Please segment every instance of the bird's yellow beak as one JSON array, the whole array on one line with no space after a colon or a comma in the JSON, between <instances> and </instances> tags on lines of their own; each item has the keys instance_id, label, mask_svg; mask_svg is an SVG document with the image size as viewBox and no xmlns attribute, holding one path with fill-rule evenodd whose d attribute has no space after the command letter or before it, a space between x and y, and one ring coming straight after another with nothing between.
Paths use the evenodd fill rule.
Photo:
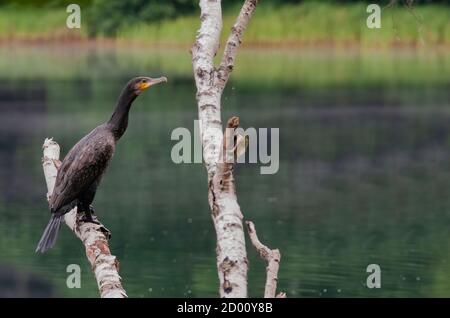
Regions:
<instances>
[{"instance_id":1,"label":"bird's yellow beak","mask_svg":"<svg viewBox=\"0 0 450 318\"><path fill-rule=\"evenodd\" d=\"M147 82L144 83L144 82L139 85L139 90L142 91L143 91L154 85L165 82L167 82L167 78L165 77L162 77L158 78L148 78Z\"/></svg>"}]
</instances>

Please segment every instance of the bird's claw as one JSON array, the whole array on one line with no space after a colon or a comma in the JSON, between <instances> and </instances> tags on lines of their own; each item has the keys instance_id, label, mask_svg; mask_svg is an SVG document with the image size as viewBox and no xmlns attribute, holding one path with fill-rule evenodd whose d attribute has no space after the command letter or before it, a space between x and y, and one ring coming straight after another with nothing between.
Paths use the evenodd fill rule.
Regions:
<instances>
[{"instance_id":1,"label":"bird's claw","mask_svg":"<svg viewBox=\"0 0 450 318\"><path fill-rule=\"evenodd\" d=\"M97 219L97 218L91 215L83 215L80 220L83 222L87 223L91 223L99 225L101 225L101 224Z\"/></svg>"},{"instance_id":2,"label":"bird's claw","mask_svg":"<svg viewBox=\"0 0 450 318\"><path fill-rule=\"evenodd\" d=\"M108 240L111 238L111 231L98 221L96 217L92 215L83 215L80 219L80 221L87 223L92 223L100 226L99 230L105 235Z\"/></svg>"},{"instance_id":3,"label":"bird's claw","mask_svg":"<svg viewBox=\"0 0 450 318\"><path fill-rule=\"evenodd\" d=\"M106 227L102 225L100 228L100 229L104 235L105 235L108 240L110 239L112 235L111 234L110 230L106 228Z\"/></svg>"}]
</instances>

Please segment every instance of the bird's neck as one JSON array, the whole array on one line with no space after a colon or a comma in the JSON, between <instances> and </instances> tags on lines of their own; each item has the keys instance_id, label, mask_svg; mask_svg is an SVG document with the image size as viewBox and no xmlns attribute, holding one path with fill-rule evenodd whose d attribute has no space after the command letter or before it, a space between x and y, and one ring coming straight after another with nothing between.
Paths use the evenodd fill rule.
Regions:
<instances>
[{"instance_id":1,"label":"bird's neck","mask_svg":"<svg viewBox=\"0 0 450 318\"><path fill-rule=\"evenodd\" d=\"M137 96L134 94L130 94L125 88L121 94L118 101L114 111L109 121L108 120L108 125L113 133L117 141L121 137L127 128L128 124L128 116L130 108L133 102Z\"/></svg>"}]
</instances>

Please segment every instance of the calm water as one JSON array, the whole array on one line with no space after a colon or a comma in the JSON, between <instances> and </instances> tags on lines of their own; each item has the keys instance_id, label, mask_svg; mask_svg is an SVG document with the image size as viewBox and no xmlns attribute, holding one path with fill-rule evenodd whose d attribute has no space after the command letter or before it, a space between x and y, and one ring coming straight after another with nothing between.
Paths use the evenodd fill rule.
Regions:
<instances>
[{"instance_id":1,"label":"calm water","mask_svg":"<svg viewBox=\"0 0 450 318\"><path fill-rule=\"evenodd\" d=\"M279 289L287 292L290 297L393 296L450 296L450 232L450 119L448 58L385 54L361 58L348 54L243 52L242 59L224 96L224 118L239 114L243 127L280 127L280 169L276 175L259 175L259 165L239 165L236 172L239 202L245 217L255 222L262 241L281 250L282 259L279 277ZM206 172L201 164L174 165L170 158L172 130L177 127L193 128L193 120L197 118L194 84L190 72L189 55L186 51L105 50L19 47L0 49L0 291L12 290L23 296L25 282L36 290L49 289L48 295L98 297L98 292L81 244L67 228L62 228L56 247L45 255L34 255L35 246L48 220L45 184L41 166L42 144L45 137L53 137L62 145L62 155L80 138L109 117L120 89L134 75L168 75L169 83L151 90L140 97L133 106L128 130L118 146L116 154L94 201L97 213L112 232L111 250L118 257L124 286L131 297L181 297L216 296L218 283L215 265L215 235L207 202ZM248 244L250 296L262 296L265 277L265 264ZM382 289L371 290L365 286L367 264L380 264L382 272ZM82 267L82 289L66 289L66 266L73 263Z\"/></svg>"}]
</instances>

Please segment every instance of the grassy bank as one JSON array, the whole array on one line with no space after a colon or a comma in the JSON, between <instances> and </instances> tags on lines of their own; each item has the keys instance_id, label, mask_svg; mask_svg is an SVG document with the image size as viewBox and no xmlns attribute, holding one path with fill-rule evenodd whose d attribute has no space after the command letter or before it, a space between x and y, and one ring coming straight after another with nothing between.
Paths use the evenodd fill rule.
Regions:
<instances>
[{"instance_id":1,"label":"grassy bank","mask_svg":"<svg viewBox=\"0 0 450 318\"><path fill-rule=\"evenodd\" d=\"M345 46L351 44L360 44L364 46L387 46L395 43L412 44L446 44L450 43L450 22L449 7L437 6L422 6L415 9L415 16L403 7L385 9L382 14L382 28L375 30L367 29L366 24L367 15L365 5L361 4L343 5L324 3L305 3L301 5L287 5L275 8L268 5L260 5L245 35L246 44L293 45L301 45L332 44ZM178 17L175 21L165 21L158 25L136 25L121 29L118 35L119 39L131 39L156 43L190 43L195 34L199 22L197 16ZM224 16L224 26L227 30L232 25L238 10L226 12Z\"/></svg>"},{"instance_id":2,"label":"grassy bank","mask_svg":"<svg viewBox=\"0 0 450 318\"><path fill-rule=\"evenodd\" d=\"M286 5L275 7L262 2L245 36L245 43L251 45L283 45L287 46L329 44L338 46L359 45L370 47L377 46L389 46L394 44L415 45L450 45L450 13L449 6L441 5L427 5L414 7L414 13L403 7L387 8L382 11L382 28L371 30L366 27L366 4L348 4L344 5L325 3L304 3L300 5ZM0 7L0 40L43 40L66 39L87 39L87 25L82 12L82 30L70 30L65 27L65 21L67 14L64 9ZM186 46L191 44L199 24L198 13L152 24L139 23L119 28L117 36L118 42L129 41L157 45L175 45ZM232 24L239 8L224 12L224 26L227 30Z\"/></svg>"},{"instance_id":3,"label":"grassy bank","mask_svg":"<svg viewBox=\"0 0 450 318\"><path fill-rule=\"evenodd\" d=\"M60 10L28 7L0 6L0 40L22 40L53 39L60 38L66 34L66 36L70 35L69 30L65 26L67 15L64 9ZM77 32L80 34L84 34L84 32Z\"/></svg>"}]
</instances>

